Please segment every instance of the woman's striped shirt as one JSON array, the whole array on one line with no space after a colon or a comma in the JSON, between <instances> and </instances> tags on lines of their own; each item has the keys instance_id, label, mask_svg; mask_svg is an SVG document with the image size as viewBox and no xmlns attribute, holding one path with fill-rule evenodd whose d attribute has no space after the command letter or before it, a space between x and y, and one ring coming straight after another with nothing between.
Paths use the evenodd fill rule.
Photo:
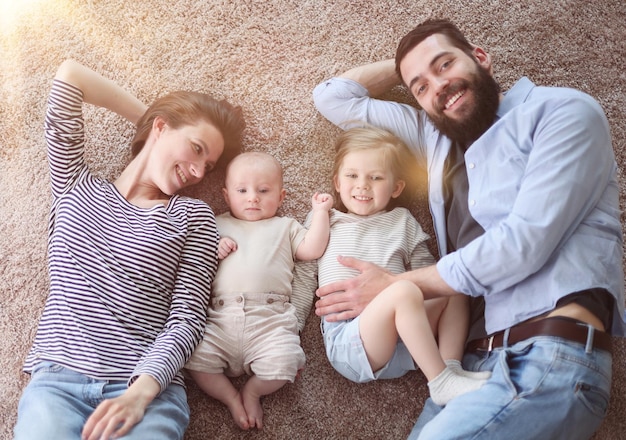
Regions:
<instances>
[{"instance_id":1,"label":"woman's striped shirt","mask_svg":"<svg viewBox=\"0 0 626 440\"><path fill-rule=\"evenodd\" d=\"M96 379L133 381L138 375L147 374L155 378L163 389L173 382L184 386L181 369L202 337L212 282L217 268L217 245L219 237L213 212L207 204L199 200L174 195L166 206L157 205L149 209L138 208L127 201L111 182L92 176L84 160L83 95L78 88L55 79L48 101L45 128L53 199L49 223L48 251L50 290L31 351L23 368L28 372L41 360L51 361Z\"/></svg>"}]
</instances>

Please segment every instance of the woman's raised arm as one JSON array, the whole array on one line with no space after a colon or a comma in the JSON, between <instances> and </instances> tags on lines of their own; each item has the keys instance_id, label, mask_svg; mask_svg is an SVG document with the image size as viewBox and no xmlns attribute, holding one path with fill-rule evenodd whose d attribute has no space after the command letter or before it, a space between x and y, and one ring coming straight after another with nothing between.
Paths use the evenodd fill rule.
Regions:
<instances>
[{"instance_id":1,"label":"woman's raised arm","mask_svg":"<svg viewBox=\"0 0 626 440\"><path fill-rule=\"evenodd\" d=\"M55 78L79 88L83 93L83 101L110 110L120 115L130 121L131 123L136 124L140 117L145 113L147 106L142 102L115 82L104 77L98 73L79 63L73 60L67 60L62 63L57 71Z\"/></svg>"}]
</instances>

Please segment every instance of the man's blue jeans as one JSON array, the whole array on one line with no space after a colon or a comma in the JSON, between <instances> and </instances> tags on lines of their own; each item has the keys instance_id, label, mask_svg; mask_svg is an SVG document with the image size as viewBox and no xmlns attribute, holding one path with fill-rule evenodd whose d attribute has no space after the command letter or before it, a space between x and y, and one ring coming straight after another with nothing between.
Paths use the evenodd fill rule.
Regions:
<instances>
[{"instance_id":1,"label":"man's blue jeans","mask_svg":"<svg viewBox=\"0 0 626 440\"><path fill-rule=\"evenodd\" d=\"M509 440L548 439L589 439L598 428L606 414L611 389L612 359L611 353L594 348L591 353L586 353L584 345L554 337L538 336L520 342L510 347L494 349L491 353L476 351L464 355L463 365L467 370L478 371L492 370L492 376L482 388L455 398L443 408L436 405L429 398L418 420L409 436L410 440L438 439L505 439Z\"/></svg>"},{"instance_id":2,"label":"man's blue jeans","mask_svg":"<svg viewBox=\"0 0 626 440\"><path fill-rule=\"evenodd\" d=\"M42 362L33 372L30 382L23 392L18 409L18 421L14 430L14 440L37 440L41 439L60 440L80 440L83 426L97 405L104 400L119 396L127 389L127 383L123 381L106 381L96 380L49 362ZM144 440L142 439L159 440L182 439L189 420L189 409L184 388L178 385L171 385L149 405L143 418L123 439Z\"/></svg>"}]
</instances>

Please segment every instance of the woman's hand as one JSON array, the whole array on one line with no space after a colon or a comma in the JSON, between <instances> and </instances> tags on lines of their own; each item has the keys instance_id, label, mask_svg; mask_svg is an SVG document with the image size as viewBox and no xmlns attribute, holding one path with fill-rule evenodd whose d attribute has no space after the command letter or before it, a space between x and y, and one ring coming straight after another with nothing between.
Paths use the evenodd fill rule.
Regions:
<instances>
[{"instance_id":1,"label":"woman's hand","mask_svg":"<svg viewBox=\"0 0 626 440\"><path fill-rule=\"evenodd\" d=\"M115 398L106 400L99 404L87 421L83 429L82 436L83 440L115 439L123 436L129 432L131 428L141 421L147 407L158 394L160 390L158 382L150 376L142 375L127 389L125 393Z\"/></svg>"}]
</instances>

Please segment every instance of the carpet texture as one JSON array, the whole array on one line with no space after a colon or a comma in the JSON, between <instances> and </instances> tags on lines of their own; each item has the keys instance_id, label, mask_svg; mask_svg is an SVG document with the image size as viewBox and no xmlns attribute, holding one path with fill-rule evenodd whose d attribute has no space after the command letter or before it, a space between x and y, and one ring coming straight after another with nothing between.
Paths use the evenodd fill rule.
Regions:
<instances>
[{"instance_id":1,"label":"carpet texture","mask_svg":"<svg viewBox=\"0 0 626 440\"><path fill-rule=\"evenodd\" d=\"M354 66L393 56L398 40L417 23L429 17L448 17L458 24L472 40L492 53L497 79L506 90L520 75L526 75L539 85L577 87L597 98L609 117L619 167L626 165L626 77L624 73L626 6L622 0L523 0L455 0L326 1L316 0L141 0L0 0L0 372L0 440L10 439L19 397L29 378L20 369L33 338L47 292L46 233L50 194L42 126L47 93L56 68L65 58L72 57L118 81L146 102L175 89L200 90L242 105L248 124L245 136L245 149L268 151L283 163L288 196L281 213L304 221L312 192L330 190L331 148L339 131L315 111L310 92L318 82ZM319 319L311 314L301 340L308 360L301 380L264 399L266 428L261 432L237 430L227 410L189 384L189 402L193 413L186 440L246 438L255 439L401 439L407 436L427 396L425 378L418 372L401 379L361 385L352 384L335 373L326 361L319 332ZM96 174L109 178L116 176L128 161L128 142L133 131L131 125L106 111L86 108L87 159ZM626 345L616 339L613 386L609 413L595 439L626 438ZM190 194L205 199L218 214L226 209L220 193L223 175L215 174ZM426 229L432 230L424 197L413 210ZM388 99L410 100L402 89L389 92Z\"/></svg>"}]
</instances>

